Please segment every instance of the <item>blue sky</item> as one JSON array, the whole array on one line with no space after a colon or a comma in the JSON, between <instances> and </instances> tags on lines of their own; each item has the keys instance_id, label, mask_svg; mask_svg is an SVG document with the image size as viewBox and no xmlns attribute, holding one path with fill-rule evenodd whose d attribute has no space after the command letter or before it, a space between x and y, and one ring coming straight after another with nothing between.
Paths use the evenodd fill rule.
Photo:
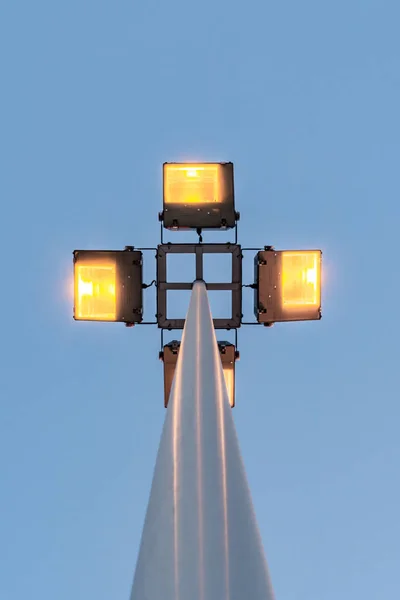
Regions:
<instances>
[{"instance_id":1,"label":"blue sky","mask_svg":"<svg viewBox=\"0 0 400 600\"><path fill-rule=\"evenodd\" d=\"M71 0L67 2L6 0L0 6L1 113L0 122L0 174L2 270L0 372L0 599L128 599L164 415L162 369L158 360L159 334L156 328L73 322L71 288L72 251L76 248L121 249L124 245L153 246L158 242L162 162L177 160L233 160L235 167L237 209L241 211L240 240L245 247L272 244L277 248L321 248L324 253L323 321L314 323L280 324L271 329L251 327L241 329L235 418L277 600L383 600L400 597L399 370L399 263L400 39L398 33L400 5L393 0L212 2ZM146 317L154 317L153 287L146 292ZM154 258L146 254L145 281L154 279ZM251 280L253 253L247 253L243 272L246 282ZM251 318L252 295L245 295L245 314ZM216 298L212 307L220 311L222 300Z\"/></svg>"}]
</instances>

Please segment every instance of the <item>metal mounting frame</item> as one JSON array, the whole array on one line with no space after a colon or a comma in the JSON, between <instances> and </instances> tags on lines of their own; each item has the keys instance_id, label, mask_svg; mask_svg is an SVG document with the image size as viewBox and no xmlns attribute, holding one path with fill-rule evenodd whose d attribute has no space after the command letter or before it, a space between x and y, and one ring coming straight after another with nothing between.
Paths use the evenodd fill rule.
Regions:
<instances>
[{"instance_id":1,"label":"metal mounting frame","mask_svg":"<svg viewBox=\"0 0 400 600\"><path fill-rule=\"evenodd\" d=\"M237 244L227 243L223 244L162 244L157 247L156 259L157 263L157 324L160 329L183 329L186 319L171 319L167 317L167 290L192 290L193 282L187 282L167 283L167 254L195 254L196 260L196 280L203 280L203 254L232 254L232 283L205 283L208 291L225 290L232 292L232 311L230 317L213 319L214 329L235 329L241 327L242 317L242 255L241 246Z\"/></svg>"}]
</instances>

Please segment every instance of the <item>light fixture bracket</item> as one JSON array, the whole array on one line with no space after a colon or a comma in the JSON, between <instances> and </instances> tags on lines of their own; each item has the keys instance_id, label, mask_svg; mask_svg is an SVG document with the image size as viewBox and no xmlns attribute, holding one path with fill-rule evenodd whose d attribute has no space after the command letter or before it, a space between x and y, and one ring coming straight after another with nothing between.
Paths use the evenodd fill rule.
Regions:
<instances>
[{"instance_id":1,"label":"light fixture bracket","mask_svg":"<svg viewBox=\"0 0 400 600\"><path fill-rule=\"evenodd\" d=\"M205 281L207 289L211 291L231 291L231 314L226 318L213 319L215 329L235 329L241 327L242 317L242 255L241 246L237 244L227 243L223 244L160 244L157 248L156 260L157 264L157 323L159 328L168 330L177 329L183 329L185 322L185 318L168 318L167 305L167 291L172 290L191 290L194 282L167 282L167 254L195 254L196 270L196 280L204 280L203 273L203 254L228 254L232 255L231 283L209 283Z\"/></svg>"}]
</instances>

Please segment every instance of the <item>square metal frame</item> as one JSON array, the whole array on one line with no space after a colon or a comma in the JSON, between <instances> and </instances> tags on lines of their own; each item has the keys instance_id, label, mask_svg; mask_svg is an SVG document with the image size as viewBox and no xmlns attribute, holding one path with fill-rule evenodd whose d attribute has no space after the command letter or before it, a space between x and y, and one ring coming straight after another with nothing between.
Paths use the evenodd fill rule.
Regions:
<instances>
[{"instance_id":1,"label":"square metal frame","mask_svg":"<svg viewBox=\"0 0 400 600\"><path fill-rule=\"evenodd\" d=\"M167 290L192 290L193 282L187 282L167 283L167 254L195 254L196 266L196 280L203 280L203 254L232 254L232 277L231 283L205 283L208 290L213 291L232 291L232 309L230 317L213 319L215 329L235 329L241 327L242 317L242 255L241 246L237 244L225 243L227 244L162 244L157 247L156 259L157 263L157 323L159 328L168 330L177 329L184 329L185 319L173 319L167 318Z\"/></svg>"}]
</instances>

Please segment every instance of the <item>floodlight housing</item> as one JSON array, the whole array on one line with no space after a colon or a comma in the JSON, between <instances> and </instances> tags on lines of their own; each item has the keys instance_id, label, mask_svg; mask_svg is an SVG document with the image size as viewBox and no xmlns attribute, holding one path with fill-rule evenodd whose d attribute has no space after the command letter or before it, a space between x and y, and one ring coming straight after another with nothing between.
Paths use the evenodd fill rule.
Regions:
<instances>
[{"instance_id":1,"label":"floodlight housing","mask_svg":"<svg viewBox=\"0 0 400 600\"><path fill-rule=\"evenodd\" d=\"M258 253L255 258L255 300L254 305L255 315L259 323L269 325L275 322L311 320L317 320L321 318L321 266L322 252L318 250L301 250L279 251L269 248Z\"/></svg>"},{"instance_id":2,"label":"floodlight housing","mask_svg":"<svg viewBox=\"0 0 400 600\"><path fill-rule=\"evenodd\" d=\"M235 405L235 363L239 358L239 353L234 345L226 341L222 341L218 343L218 348L220 353L225 381L227 387L229 403L232 409ZM163 346L163 350L160 354L160 358L164 364L164 406L167 408L174 376L180 348L180 342L175 340Z\"/></svg>"},{"instance_id":3,"label":"floodlight housing","mask_svg":"<svg viewBox=\"0 0 400 600\"><path fill-rule=\"evenodd\" d=\"M229 402L232 409L235 405L235 363L239 358L239 354L234 344L223 341L225 342L218 342L218 346L220 353L222 364L225 381L227 388Z\"/></svg>"},{"instance_id":4,"label":"floodlight housing","mask_svg":"<svg viewBox=\"0 0 400 600\"><path fill-rule=\"evenodd\" d=\"M233 163L163 163L163 212L159 214L165 228L174 230L187 229L226 229L235 227L239 214L235 212L234 196Z\"/></svg>"},{"instance_id":5,"label":"floodlight housing","mask_svg":"<svg viewBox=\"0 0 400 600\"><path fill-rule=\"evenodd\" d=\"M73 253L74 271L74 320L124 322L129 325L141 322L143 309L142 292L142 253L129 247L123 251L76 250Z\"/></svg>"}]
</instances>

